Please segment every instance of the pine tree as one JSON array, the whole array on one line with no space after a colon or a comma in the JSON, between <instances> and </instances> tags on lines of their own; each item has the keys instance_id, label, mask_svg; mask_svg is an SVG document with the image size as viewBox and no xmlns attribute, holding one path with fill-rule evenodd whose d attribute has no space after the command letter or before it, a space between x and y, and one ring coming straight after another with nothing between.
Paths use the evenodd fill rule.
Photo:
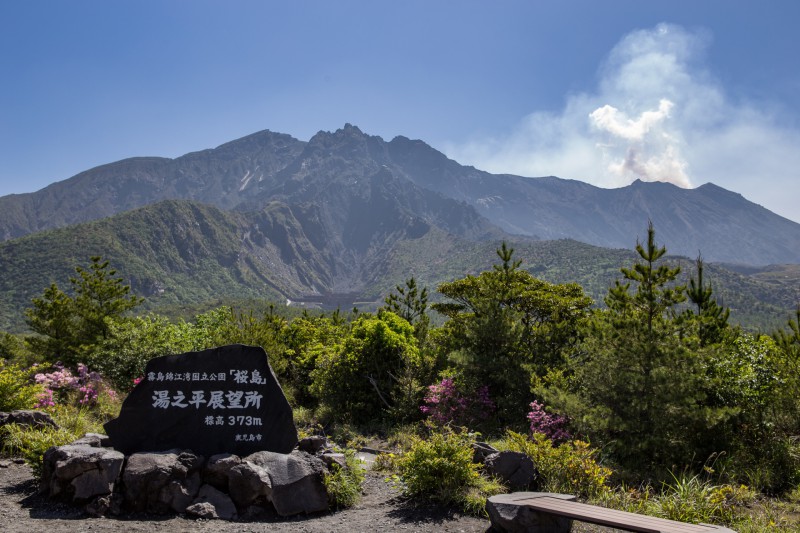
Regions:
<instances>
[{"instance_id":1,"label":"pine tree","mask_svg":"<svg viewBox=\"0 0 800 533\"><path fill-rule=\"evenodd\" d=\"M422 349L426 346L430 320L427 313L428 305L428 290L424 287L420 290L414 277L406 280L405 287L399 285L384 300L385 304L383 308L403 318L413 326L418 343Z\"/></svg>"},{"instance_id":2,"label":"pine tree","mask_svg":"<svg viewBox=\"0 0 800 533\"><path fill-rule=\"evenodd\" d=\"M67 294L54 283L44 291L43 296L32 300L33 307L26 310L27 322L32 331L39 335L28 340L32 348L44 358L53 361L59 360L68 364L77 363L80 356L94 347L109 336L109 321L119 320L125 312L140 304L142 299L130 293L130 286L124 285L122 277L115 277L116 270L109 268L109 261L104 261L98 256L92 256L88 268L76 267L77 276L69 279L74 296Z\"/></svg>"},{"instance_id":3,"label":"pine tree","mask_svg":"<svg viewBox=\"0 0 800 533\"><path fill-rule=\"evenodd\" d=\"M569 383L555 383L538 391L557 410L571 416L579 431L587 435L615 459L624 470L657 475L676 464L691 460L694 435L704 423L707 412L702 406L702 364L680 339L680 324L674 320L673 307L685 300L684 287L675 283L680 270L662 263L667 249L656 245L654 228L650 223L646 243L636 243L638 259L632 267L620 269L625 282L616 281L605 300L608 309L596 312L584 340L571 363L573 375Z\"/></svg>"},{"instance_id":4,"label":"pine tree","mask_svg":"<svg viewBox=\"0 0 800 533\"><path fill-rule=\"evenodd\" d=\"M728 329L728 321L730 310L719 305L716 300L712 298L713 291L711 286L704 284L704 263L701 256L696 259L697 278L690 278L686 294L696 309L696 314L689 310L684 314L685 318L694 320L697 324L700 347L708 346L722 341L724 332Z\"/></svg>"},{"instance_id":5,"label":"pine tree","mask_svg":"<svg viewBox=\"0 0 800 533\"><path fill-rule=\"evenodd\" d=\"M444 327L450 342L450 357L474 390L485 385L497 404L500 424L524 421L525 411L532 398L530 387L533 375L553 364L561 364L564 352L578 340L578 324L585 315L592 302L577 284L555 285L536 278L521 268L521 261L513 259L513 249L503 243L497 253L501 263L494 265L492 270L440 285L437 290L451 301L432 304L433 309L450 318Z\"/></svg>"}]
</instances>

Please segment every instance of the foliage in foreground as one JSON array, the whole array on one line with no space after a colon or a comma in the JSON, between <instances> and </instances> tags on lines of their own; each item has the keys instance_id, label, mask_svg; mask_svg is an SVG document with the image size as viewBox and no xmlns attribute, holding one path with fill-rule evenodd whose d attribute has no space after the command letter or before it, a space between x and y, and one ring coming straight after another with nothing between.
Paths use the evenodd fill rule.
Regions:
<instances>
[{"instance_id":1,"label":"foliage in foreground","mask_svg":"<svg viewBox=\"0 0 800 533\"><path fill-rule=\"evenodd\" d=\"M21 369L17 365L7 364L0 358L0 411L8 412L13 410L28 409L33 408L36 403L37 397L42 391L41 387L31 383L29 373Z\"/></svg>"},{"instance_id":2,"label":"foliage in foreground","mask_svg":"<svg viewBox=\"0 0 800 533\"><path fill-rule=\"evenodd\" d=\"M102 424L106 419L98 418L94 410L82 407L78 408L72 406L56 405L48 410L58 427L25 427L14 424L10 424L0 427L0 441L3 453L12 456L22 457L31 468L36 478L40 478L42 472L43 456L49 447L66 445L82 437L88 432L103 433Z\"/></svg>"},{"instance_id":3,"label":"foliage in foreground","mask_svg":"<svg viewBox=\"0 0 800 533\"><path fill-rule=\"evenodd\" d=\"M557 446L542 433L534 433L529 437L509 430L504 440L498 443L501 448L524 453L530 457L537 469L540 477L540 490L555 493L574 494L582 498L591 499L600 497L609 491L608 481L613 471L597 463L597 450L590 447L588 443L577 440L566 442Z\"/></svg>"},{"instance_id":4,"label":"foliage in foreground","mask_svg":"<svg viewBox=\"0 0 800 533\"><path fill-rule=\"evenodd\" d=\"M323 482L326 488L333 507L337 509L351 507L359 501L361 494L361 488L365 478L365 469L356 456L352 449L349 449L344 452L345 458L345 466L343 467L334 462L331 466L331 470L324 474Z\"/></svg>"},{"instance_id":5,"label":"foliage in foreground","mask_svg":"<svg viewBox=\"0 0 800 533\"><path fill-rule=\"evenodd\" d=\"M487 497L503 492L506 488L496 481L482 475L477 464L473 462L473 449L474 437L468 433L447 430L440 432L433 432L427 439L414 436L409 450L394 462L400 477L405 494L415 497L428 498L446 505L458 505L470 514L483 514Z\"/></svg>"},{"instance_id":6,"label":"foliage in foreground","mask_svg":"<svg viewBox=\"0 0 800 533\"><path fill-rule=\"evenodd\" d=\"M607 483L612 465L615 477L640 487L628 498L660 516L710 516L716 520L740 520L739 510L723 517L714 502L740 501L739 482L771 495L796 490L800 474L800 309L786 331L771 336L746 334L728 324L728 311L716 303L699 259L696 278L681 286L677 268L664 265L665 248L656 246L651 226L647 242L637 246L638 260L608 292L605 310L589 309L590 301L576 284L552 285L523 270L505 245L497 253L502 262L492 270L441 285L438 290L447 300L433 305L446 319L438 328L426 317L427 292L411 280L377 313L305 315L290 321L271 310L259 317L222 307L196 317L194 323L172 323L164 317L127 317L118 312L135 303L106 264L95 257L89 269L79 269L72 297L51 286L27 314L39 335L23 340L0 336L0 355L27 362L57 361L62 350L73 371L77 362L87 363L125 392L153 356L239 342L263 346L291 402L329 431L335 422L354 434L368 425L386 430L427 417L445 428L426 439L414 437L399 462L407 492L480 512L492 484L460 457L469 434L453 434L446 426L463 425L491 436L523 427L526 405L533 438L506 432L505 446L534 456L549 490L628 502ZM329 479L344 506L354 493L354 484L345 468ZM19 438L15 449L36 451L60 436L37 434ZM19 368L0 374L0 387L30 392ZM721 473L713 481L698 477L708 456L718 457ZM99 295L107 291L122 307L102 306L102 297L77 304L83 293Z\"/></svg>"}]
</instances>

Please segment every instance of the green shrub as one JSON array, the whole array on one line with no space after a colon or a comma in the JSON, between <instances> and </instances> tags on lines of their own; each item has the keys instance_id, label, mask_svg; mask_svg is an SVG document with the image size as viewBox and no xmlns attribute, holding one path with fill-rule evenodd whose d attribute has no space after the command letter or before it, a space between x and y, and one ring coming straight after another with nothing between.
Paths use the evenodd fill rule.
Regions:
<instances>
[{"instance_id":1,"label":"green shrub","mask_svg":"<svg viewBox=\"0 0 800 533\"><path fill-rule=\"evenodd\" d=\"M588 443L577 440L556 446L541 433L534 433L531 437L508 430L506 437L499 445L503 448L524 453L530 457L537 469L542 481L541 490L559 493L573 494L586 498L596 498L609 490L607 480L613 471L598 464L595 458L597 450L591 448Z\"/></svg>"},{"instance_id":2,"label":"green shrub","mask_svg":"<svg viewBox=\"0 0 800 533\"><path fill-rule=\"evenodd\" d=\"M345 450L345 466L342 467L336 463L332 464L331 471L324 475L323 482L327 490L333 506L338 509L350 507L356 504L360 498L362 485L365 478L365 473L364 468L356 457L355 452L351 449Z\"/></svg>"},{"instance_id":3,"label":"green shrub","mask_svg":"<svg viewBox=\"0 0 800 533\"><path fill-rule=\"evenodd\" d=\"M744 485L715 484L699 475L684 474L677 476L673 475L673 482L664 483L660 492L656 491L649 485L636 489L619 488L605 493L593 502L611 508L689 523L708 523L729 525L749 523L751 531L762 531L770 528L758 529L757 524L765 524L764 517L750 516L749 505L755 501L755 493Z\"/></svg>"},{"instance_id":4,"label":"green shrub","mask_svg":"<svg viewBox=\"0 0 800 533\"><path fill-rule=\"evenodd\" d=\"M0 411L10 411L22 409L29 409L35 406L37 399L37 395L43 391L42 387L37 385L31 384L28 372L23 371L16 365L9 365L0 359Z\"/></svg>"},{"instance_id":5,"label":"green shrub","mask_svg":"<svg viewBox=\"0 0 800 533\"><path fill-rule=\"evenodd\" d=\"M336 350L327 350L317 355L317 367L310 373L311 384L310 391L327 411L339 421L361 424L387 419L389 413L396 419L403 419L398 410L413 405L414 415L418 416L418 408L424 389L413 379L417 371L423 365L412 326L403 319L387 311L382 311L377 317L366 315L356 320L349 335Z\"/></svg>"},{"instance_id":6,"label":"green shrub","mask_svg":"<svg viewBox=\"0 0 800 533\"><path fill-rule=\"evenodd\" d=\"M109 324L110 335L102 341L99 347L88 354L86 362L109 380L117 390L128 391L134 386L134 379L141 377L148 361L154 357L185 352L205 348L207 339L203 336L203 331L191 324L184 322L173 324L166 317L155 315L147 315Z\"/></svg>"},{"instance_id":7,"label":"green shrub","mask_svg":"<svg viewBox=\"0 0 800 533\"><path fill-rule=\"evenodd\" d=\"M442 503L460 505L467 513L478 514L484 512L486 497L502 492L505 488L500 484L481 475L478 465L472 462L473 455L472 444L474 440L469 434L446 430L442 432L433 432L428 439L413 436L411 448L402 456L394 460L406 493L415 497L425 497Z\"/></svg>"},{"instance_id":8,"label":"green shrub","mask_svg":"<svg viewBox=\"0 0 800 533\"><path fill-rule=\"evenodd\" d=\"M695 523L732 523L737 511L754 498L752 492L743 485L738 487L726 484L720 485L713 485L710 481L702 479L699 475L691 476L684 474L680 476L673 476L673 482L665 485L663 494L654 501L657 505L656 515L673 520Z\"/></svg>"},{"instance_id":9,"label":"green shrub","mask_svg":"<svg viewBox=\"0 0 800 533\"><path fill-rule=\"evenodd\" d=\"M78 438L71 432L63 428L33 428L12 424L0 427L0 439L3 443L3 453L8 455L22 457L31 468L36 478L40 478L42 474L43 455L50 447L68 444Z\"/></svg>"},{"instance_id":10,"label":"green shrub","mask_svg":"<svg viewBox=\"0 0 800 533\"><path fill-rule=\"evenodd\" d=\"M58 428L49 427L33 428L10 424L0 427L0 441L2 441L3 454L21 457L29 464L37 478L41 477L43 456L47 449L53 446L59 446L68 444L90 432L103 432L101 423L89 410L57 405L49 410Z\"/></svg>"}]
</instances>

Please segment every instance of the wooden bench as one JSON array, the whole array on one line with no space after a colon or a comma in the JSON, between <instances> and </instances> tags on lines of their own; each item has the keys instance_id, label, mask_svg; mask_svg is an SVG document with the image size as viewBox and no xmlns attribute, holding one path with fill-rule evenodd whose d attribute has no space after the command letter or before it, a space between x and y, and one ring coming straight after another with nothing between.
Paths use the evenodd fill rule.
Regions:
<instances>
[{"instance_id":1,"label":"wooden bench","mask_svg":"<svg viewBox=\"0 0 800 533\"><path fill-rule=\"evenodd\" d=\"M531 533L566 533L570 531L572 520L576 520L628 531L651 533L736 533L730 529L720 526L701 524L692 524L610 509L577 502L574 496L550 493L520 492L494 496L488 499L487 506L493 528L500 531L507 531Z\"/></svg>"}]
</instances>

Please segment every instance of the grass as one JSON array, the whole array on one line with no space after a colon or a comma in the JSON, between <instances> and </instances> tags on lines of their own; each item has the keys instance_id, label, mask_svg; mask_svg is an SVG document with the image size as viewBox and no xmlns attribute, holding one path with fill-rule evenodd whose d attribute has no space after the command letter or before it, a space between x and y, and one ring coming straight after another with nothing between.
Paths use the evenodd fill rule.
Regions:
<instances>
[{"instance_id":1,"label":"grass","mask_svg":"<svg viewBox=\"0 0 800 533\"><path fill-rule=\"evenodd\" d=\"M34 428L11 424L0 427L0 438L3 454L21 457L29 464L37 478L41 477L43 456L47 449L53 446L60 446L68 444L90 432L103 433L102 423L104 419L88 409L69 406L57 405L48 410L58 428L48 427Z\"/></svg>"},{"instance_id":2,"label":"grass","mask_svg":"<svg viewBox=\"0 0 800 533\"><path fill-rule=\"evenodd\" d=\"M336 463L332 464L331 471L324 475L323 481L330 497L333 507L337 508L344 508L351 507L359 501L362 491L362 487L365 477L365 469L360 460L356 456L354 450L349 449L344 452L345 456L345 466L343 467Z\"/></svg>"}]
</instances>

